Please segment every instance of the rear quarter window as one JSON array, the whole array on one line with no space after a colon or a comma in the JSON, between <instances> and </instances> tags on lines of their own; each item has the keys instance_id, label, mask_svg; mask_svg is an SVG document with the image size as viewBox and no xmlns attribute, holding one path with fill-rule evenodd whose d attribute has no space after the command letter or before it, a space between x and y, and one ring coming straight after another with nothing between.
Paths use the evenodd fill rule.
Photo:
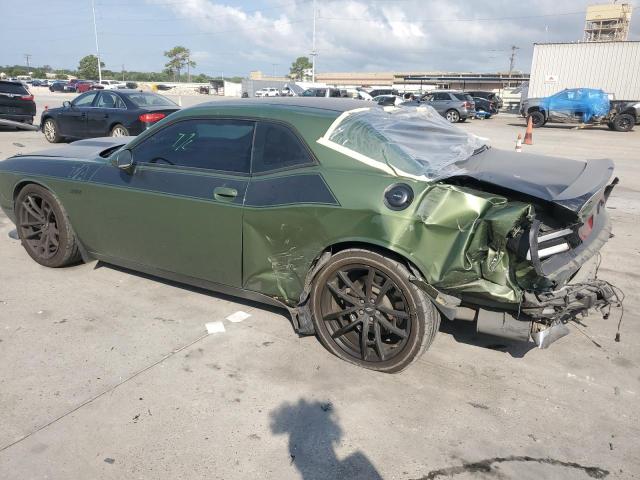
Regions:
<instances>
[{"instance_id":1,"label":"rear quarter window","mask_svg":"<svg viewBox=\"0 0 640 480\"><path fill-rule=\"evenodd\" d=\"M0 93L5 93L23 95L28 95L28 91L23 85L15 83L4 83L0 82Z\"/></svg>"}]
</instances>

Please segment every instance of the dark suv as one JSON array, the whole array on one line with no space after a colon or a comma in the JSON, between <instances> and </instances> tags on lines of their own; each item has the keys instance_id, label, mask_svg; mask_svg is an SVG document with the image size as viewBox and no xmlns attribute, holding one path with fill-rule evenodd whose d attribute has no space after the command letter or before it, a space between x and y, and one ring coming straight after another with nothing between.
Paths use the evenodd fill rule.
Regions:
<instances>
[{"instance_id":1,"label":"dark suv","mask_svg":"<svg viewBox=\"0 0 640 480\"><path fill-rule=\"evenodd\" d=\"M0 81L0 119L10 120L25 123L32 124L36 113L36 107L33 96L21 82L11 81Z\"/></svg>"},{"instance_id":2,"label":"dark suv","mask_svg":"<svg viewBox=\"0 0 640 480\"><path fill-rule=\"evenodd\" d=\"M489 91L467 91L466 93L470 94L473 97L478 97L483 98L490 101L494 103L495 107L499 110L503 108L503 101L501 97L497 94L493 92Z\"/></svg>"}]
</instances>

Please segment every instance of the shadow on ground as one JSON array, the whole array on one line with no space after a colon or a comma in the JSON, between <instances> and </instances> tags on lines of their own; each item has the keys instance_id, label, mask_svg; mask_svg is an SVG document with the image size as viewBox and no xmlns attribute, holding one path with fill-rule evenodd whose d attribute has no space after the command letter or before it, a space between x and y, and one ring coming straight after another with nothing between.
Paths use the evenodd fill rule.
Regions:
<instances>
[{"instance_id":1,"label":"shadow on ground","mask_svg":"<svg viewBox=\"0 0 640 480\"><path fill-rule=\"evenodd\" d=\"M304 480L344 479L357 480L382 480L381 476L365 454L358 451L343 459L337 458L334 448L343 437L343 432L336 417L336 413L332 404L301 399L296 403L285 403L271 412L271 432L280 435L285 434L289 436L288 446L290 462L299 472Z\"/></svg>"},{"instance_id":2,"label":"shadow on ground","mask_svg":"<svg viewBox=\"0 0 640 480\"><path fill-rule=\"evenodd\" d=\"M452 336L457 342L504 352L509 354L514 358L522 358L526 353L535 348L535 344L531 342L516 341L480 333L476 332L476 323L462 320L454 321L443 320L440 327L440 333L448 334Z\"/></svg>"}]
</instances>

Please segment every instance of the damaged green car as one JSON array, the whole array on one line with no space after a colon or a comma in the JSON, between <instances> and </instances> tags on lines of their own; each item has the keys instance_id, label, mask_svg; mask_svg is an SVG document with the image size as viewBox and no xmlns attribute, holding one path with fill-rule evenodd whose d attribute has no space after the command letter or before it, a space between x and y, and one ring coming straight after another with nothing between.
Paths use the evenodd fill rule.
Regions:
<instances>
[{"instance_id":1,"label":"damaged green car","mask_svg":"<svg viewBox=\"0 0 640 480\"><path fill-rule=\"evenodd\" d=\"M35 154L16 156L0 162L0 206L15 223L24 249L37 262L50 268L95 259L165 278L286 308L298 334L316 334L326 348L341 358L364 367L385 372L401 371L427 349L437 333L441 317L452 319L464 311L477 321L478 331L536 343L542 348L567 333L566 322L591 308L605 308L617 299L608 283L596 279L571 283L583 264L598 254L612 232L605 204L614 184L612 162L605 160L586 162L498 151L487 146L484 140L451 126L429 107L383 108L355 100L303 98L212 102L176 112L135 138L90 139Z\"/></svg>"}]
</instances>

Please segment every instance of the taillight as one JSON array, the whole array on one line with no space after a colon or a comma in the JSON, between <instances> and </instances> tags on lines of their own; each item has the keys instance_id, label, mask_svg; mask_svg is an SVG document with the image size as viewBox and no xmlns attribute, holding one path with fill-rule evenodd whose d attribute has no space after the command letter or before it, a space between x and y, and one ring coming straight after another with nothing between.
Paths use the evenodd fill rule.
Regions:
<instances>
[{"instance_id":1,"label":"taillight","mask_svg":"<svg viewBox=\"0 0 640 480\"><path fill-rule=\"evenodd\" d=\"M578 234L581 240L585 241L584 240L589 237L593 229L594 219L593 215L591 215L587 220L578 230Z\"/></svg>"},{"instance_id":2,"label":"taillight","mask_svg":"<svg viewBox=\"0 0 640 480\"><path fill-rule=\"evenodd\" d=\"M162 113L146 113L140 115L139 118L140 121L146 123L151 123L156 122L164 118L166 115Z\"/></svg>"},{"instance_id":3,"label":"taillight","mask_svg":"<svg viewBox=\"0 0 640 480\"><path fill-rule=\"evenodd\" d=\"M32 101L34 100L34 96L32 95L26 95L19 98L22 100L28 101Z\"/></svg>"},{"instance_id":4,"label":"taillight","mask_svg":"<svg viewBox=\"0 0 640 480\"><path fill-rule=\"evenodd\" d=\"M468 109L471 109L472 105L470 102L465 102L464 107Z\"/></svg>"}]
</instances>

